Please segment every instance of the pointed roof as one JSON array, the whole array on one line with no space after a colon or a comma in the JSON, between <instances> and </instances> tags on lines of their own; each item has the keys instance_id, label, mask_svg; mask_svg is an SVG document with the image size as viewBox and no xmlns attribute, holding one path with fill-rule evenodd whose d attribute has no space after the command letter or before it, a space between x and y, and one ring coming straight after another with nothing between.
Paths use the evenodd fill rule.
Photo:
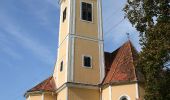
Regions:
<instances>
[{"instance_id":1,"label":"pointed roof","mask_svg":"<svg viewBox=\"0 0 170 100\"><path fill-rule=\"evenodd\" d=\"M52 91L56 90L56 86L53 76L51 76L45 80L37 85L31 89L26 92L42 91L48 91L52 92Z\"/></svg>"},{"instance_id":2,"label":"pointed roof","mask_svg":"<svg viewBox=\"0 0 170 100\"><path fill-rule=\"evenodd\" d=\"M106 74L104 79L101 85L110 84L125 82L132 82L141 80L142 81L144 80L142 74L138 71L137 71L135 67L135 63L138 57L138 53L137 52L130 41L128 41L125 43L119 48L113 52L112 53L106 52L105 53L105 72ZM35 92L40 91L40 92L45 91L52 92L56 90L58 90L57 89L53 75L31 89L27 91L27 93L31 92Z\"/></svg>"},{"instance_id":3,"label":"pointed roof","mask_svg":"<svg viewBox=\"0 0 170 100\"><path fill-rule=\"evenodd\" d=\"M106 52L105 55L105 69L106 75L103 81L103 84L108 84L116 82L116 83L118 82L133 81L137 81L137 78L135 66L135 62L137 59L137 54L138 56L137 52L130 41L128 41L125 43L119 48L113 52L111 53Z\"/></svg>"}]
</instances>

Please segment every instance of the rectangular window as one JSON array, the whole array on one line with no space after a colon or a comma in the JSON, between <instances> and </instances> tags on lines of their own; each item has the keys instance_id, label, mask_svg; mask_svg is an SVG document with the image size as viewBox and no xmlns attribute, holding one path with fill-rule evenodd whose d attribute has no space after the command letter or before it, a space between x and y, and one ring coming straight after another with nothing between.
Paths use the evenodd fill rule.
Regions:
<instances>
[{"instance_id":1,"label":"rectangular window","mask_svg":"<svg viewBox=\"0 0 170 100\"><path fill-rule=\"evenodd\" d=\"M92 58L89 56L83 56L83 65L84 67L91 68L92 66Z\"/></svg>"},{"instance_id":2,"label":"rectangular window","mask_svg":"<svg viewBox=\"0 0 170 100\"><path fill-rule=\"evenodd\" d=\"M92 21L92 4L84 2L82 2L81 5L81 19L84 20L88 21Z\"/></svg>"},{"instance_id":3,"label":"rectangular window","mask_svg":"<svg viewBox=\"0 0 170 100\"><path fill-rule=\"evenodd\" d=\"M65 8L63 12L63 22L64 22L66 18L67 8Z\"/></svg>"},{"instance_id":4,"label":"rectangular window","mask_svg":"<svg viewBox=\"0 0 170 100\"><path fill-rule=\"evenodd\" d=\"M60 64L60 72L63 71L63 60Z\"/></svg>"}]
</instances>

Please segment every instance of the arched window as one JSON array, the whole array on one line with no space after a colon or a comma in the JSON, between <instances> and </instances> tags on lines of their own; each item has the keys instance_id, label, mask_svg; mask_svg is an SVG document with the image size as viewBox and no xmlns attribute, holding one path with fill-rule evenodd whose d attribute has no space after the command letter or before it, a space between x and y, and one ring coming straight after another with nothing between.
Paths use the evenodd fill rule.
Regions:
<instances>
[{"instance_id":1,"label":"arched window","mask_svg":"<svg viewBox=\"0 0 170 100\"><path fill-rule=\"evenodd\" d=\"M127 96L123 96L119 99L122 100L129 100Z\"/></svg>"}]
</instances>

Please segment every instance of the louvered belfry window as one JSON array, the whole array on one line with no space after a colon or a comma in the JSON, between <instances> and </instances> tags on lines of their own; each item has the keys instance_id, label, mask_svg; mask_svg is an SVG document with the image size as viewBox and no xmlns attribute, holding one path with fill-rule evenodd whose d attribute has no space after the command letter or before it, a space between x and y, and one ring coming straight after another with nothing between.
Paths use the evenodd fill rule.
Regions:
<instances>
[{"instance_id":1,"label":"louvered belfry window","mask_svg":"<svg viewBox=\"0 0 170 100\"><path fill-rule=\"evenodd\" d=\"M65 8L63 12L63 23L66 19L67 8Z\"/></svg>"},{"instance_id":2,"label":"louvered belfry window","mask_svg":"<svg viewBox=\"0 0 170 100\"><path fill-rule=\"evenodd\" d=\"M92 21L92 4L84 2L82 2L81 5L82 8L80 9L82 10L81 13L81 19L87 21Z\"/></svg>"},{"instance_id":3,"label":"louvered belfry window","mask_svg":"<svg viewBox=\"0 0 170 100\"><path fill-rule=\"evenodd\" d=\"M92 64L91 60L91 57L87 56L84 56L83 61L84 67L92 67L91 62Z\"/></svg>"},{"instance_id":4,"label":"louvered belfry window","mask_svg":"<svg viewBox=\"0 0 170 100\"><path fill-rule=\"evenodd\" d=\"M63 60L60 64L60 72L63 71Z\"/></svg>"}]
</instances>

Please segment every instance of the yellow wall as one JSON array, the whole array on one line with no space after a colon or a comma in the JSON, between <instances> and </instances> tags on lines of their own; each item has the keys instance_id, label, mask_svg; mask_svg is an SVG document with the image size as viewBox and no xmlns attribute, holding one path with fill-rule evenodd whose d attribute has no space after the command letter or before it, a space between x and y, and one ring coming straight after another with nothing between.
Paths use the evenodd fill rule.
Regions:
<instances>
[{"instance_id":1,"label":"yellow wall","mask_svg":"<svg viewBox=\"0 0 170 100\"><path fill-rule=\"evenodd\" d=\"M57 94L57 100L67 100L67 97L66 99L67 95L67 91L68 93L67 88L66 88L62 90Z\"/></svg>"},{"instance_id":2,"label":"yellow wall","mask_svg":"<svg viewBox=\"0 0 170 100\"><path fill-rule=\"evenodd\" d=\"M130 98L130 100L136 100L136 87L135 82L134 84L122 85L112 86L112 100L119 100L120 96L124 95L128 95Z\"/></svg>"},{"instance_id":3,"label":"yellow wall","mask_svg":"<svg viewBox=\"0 0 170 100\"><path fill-rule=\"evenodd\" d=\"M109 100L109 88L104 88L102 91L102 100Z\"/></svg>"},{"instance_id":4,"label":"yellow wall","mask_svg":"<svg viewBox=\"0 0 170 100\"><path fill-rule=\"evenodd\" d=\"M91 41L77 38L75 40L75 53L74 57L75 55L74 62L75 60L74 65L75 63L74 68L74 81L82 83L94 84L98 84L100 81L100 76L99 59L99 51L98 42ZM83 55L88 55L92 56L92 68L85 68L83 65Z\"/></svg>"},{"instance_id":5,"label":"yellow wall","mask_svg":"<svg viewBox=\"0 0 170 100\"><path fill-rule=\"evenodd\" d=\"M56 100L56 95L51 93L45 93L44 96L44 100Z\"/></svg>"},{"instance_id":6,"label":"yellow wall","mask_svg":"<svg viewBox=\"0 0 170 100\"><path fill-rule=\"evenodd\" d=\"M72 79L76 82L91 84L99 84L100 80L100 76L99 59L99 46L98 42L94 41L92 41L85 39L75 38L74 59L74 71L73 76L74 74L74 79ZM76 28L75 26L76 31L76 35L82 36L84 37L88 37L96 39L98 39L98 24L97 7L97 0L76 0ZM93 16L92 20L94 20L91 22L83 21L81 18L81 1L83 2L92 3ZM83 61L82 57L83 55L92 56L92 68L86 68L82 66Z\"/></svg>"},{"instance_id":7,"label":"yellow wall","mask_svg":"<svg viewBox=\"0 0 170 100\"><path fill-rule=\"evenodd\" d=\"M97 84L100 82L100 78L99 59L99 51L98 42L91 41L87 40L77 39L75 37L75 44L73 44L71 45L75 45L74 58L74 67L73 78L74 82L88 83L91 84ZM69 24L70 20L69 17L70 7L69 2L73 2L74 1L64 0L63 1L61 4L60 11L60 22L59 41L60 46L58 49L58 54L57 61L54 72L53 76L54 76L56 82L58 87L59 87L65 83L66 81L67 66L69 66L66 63L67 55L68 57L67 48L68 44L67 43L67 39L65 39L69 32ZM75 29L76 33L75 34L88 37L97 39L98 37L98 24L97 19L98 21L97 14L97 0L76 0L76 7L75 11L76 17ZM81 4L80 1L84 1L89 3L93 3L93 22L82 21L80 17L80 8ZM91 69L83 68L82 65L82 54L88 55L92 56L93 68ZM63 23L63 12L66 7L67 7L67 10L66 19ZM63 71L61 73L60 70L60 64L62 60L64 63ZM88 49L88 51L84 49L87 49L83 47L87 47ZM72 48L68 48L69 51ZM67 60L70 61L70 60L71 59ZM86 76L83 75L86 74ZM89 78L90 76L90 80Z\"/></svg>"},{"instance_id":8,"label":"yellow wall","mask_svg":"<svg viewBox=\"0 0 170 100\"><path fill-rule=\"evenodd\" d=\"M60 39L59 44L62 42L69 32L69 15L68 17L70 7L69 4L69 0L63 0L62 4L61 2L60 13L60 24L59 37L60 38L59 41ZM65 8L67 8L66 15L66 19L63 23L63 12Z\"/></svg>"},{"instance_id":9,"label":"yellow wall","mask_svg":"<svg viewBox=\"0 0 170 100\"><path fill-rule=\"evenodd\" d=\"M58 73L56 73L58 78L57 81L57 86L59 87L65 83L66 81L66 68L67 70L66 66L67 68L66 63L66 57L65 55L62 59L58 60L57 67L58 65ZM63 60L63 71L60 72L60 64Z\"/></svg>"},{"instance_id":10,"label":"yellow wall","mask_svg":"<svg viewBox=\"0 0 170 100\"><path fill-rule=\"evenodd\" d=\"M97 0L76 0L76 34L78 35L94 38L98 38L98 24L97 9ZM92 17L93 22L82 21L80 15L81 15L80 12L80 5L81 7L80 3L81 5L80 1L84 1L89 3L93 3L93 19Z\"/></svg>"},{"instance_id":11,"label":"yellow wall","mask_svg":"<svg viewBox=\"0 0 170 100\"><path fill-rule=\"evenodd\" d=\"M42 94L32 94L31 96L30 94L30 99L28 100L42 100Z\"/></svg>"},{"instance_id":12,"label":"yellow wall","mask_svg":"<svg viewBox=\"0 0 170 100\"><path fill-rule=\"evenodd\" d=\"M92 84L99 84L100 80L99 58L99 46L98 42L97 42L75 38L75 44L72 44L68 46L71 47L71 45L75 45L74 50L74 66L73 71L74 69L73 76L73 80L74 82L78 82ZM73 4L73 1L67 0L63 0L60 7L60 22L59 41L60 46L58 49L58 55L56 64L53 75L57 84L57 87L59 87L63 85L66 81L67 73L67 66L70 67L66 63L67 56L69 56L67 50L67 45L68 47L66 36L68 35L69 31L70 15L69 17L70 7L69 2L72 2ZM98 25L97 6L97 0L76 0L75 23L75 33L74 34L88 37L98 39ZM94 4L93 5L93 22L82 21L80 17L80 8L81 4L80 1L83 1ZM92 56L93 68L91 69L83 68L82 65L82 56L83 54ZM63 12L66 7L67 7L67 10L66 19L63 23ZM64 63L63 70L64 71L60 72L60 64L62 60ZM68 48L68 50L72 49L73 48ZM71 59L73 58L69 57L72 58L67 61L71 61ZM87 49L88 47L88 51Z\"/></svg>"},{"instance_id":13,"label":"yellow wall","mask_svg":"<svg viewBox=\"0 0 170 100\"><path fill-rule=\"evenodd\" d=\"M45 100L56 100L56 94L49 93L45 93L41 94L33 93L35 94L30 94L27 98L27 100L42 100L42 99ZM44 98L45 99L43 99L43 98Z\"/></svg>"},{"instance_id":14,"label":"yellow wall","mask_svg":"<svg viewBox=\"0 0 170 100\"><path fill-rule=\"evenodd\" d=\"M110 100L110 92L111 94L112 100L119 100L121 96L129 96L130 98L130 100L136 100L136 94L137 96L136 92L137 94L136 87L136 83L132 84L120 85L117 85L111 86L111 90L109 86L104 88L103 88L102 92L102 96L103 100Z\"/></svg>"},{"instance_id":15,"label":"yellow wall","mask_svg":"<svg viewBox=\"0 0 170 100\"><path fill-rule=\"evenodd\" d=\"M66 81L66 74L67 66L66 61L67 63L66 59L67 55L67 43L68 39L66 39L67 34L68 36L69 30L69 12L70 8L69 4L69 0L63 0L60 6L60 22L59 37L59 43L58 47L59 45L58 51L57 60L54 71L53 75L55 80L57 84L57 87L59 87L65 83ZM63 23L63 12L65 9L66 8L67 8L66 13L66 19ZM60 72L60 65L63 60L63 71Z\"/></svg>"},{"instance_id":16,"label":"yellow wall","mask_svg":"<svg viewBox=\"0 0 170 100\"><path fill-rule=\"evenodd\" d=\"M53 75L54 77L58 87L59 87L65 83L66 81L66 73L67 67L66 58L67 54L66 56L67 52L66 54L67 50L66 47L67 49L66 45L67 47L67 40L65 40L62 44L58 50L60 51L58 51L59 53L57 59L57 61ZM63 60L63 71L60 72L60 65Z\"/></svg>"},{"instance_id":17,"label":"yellow wall","mask_svg":"<svg viewBox=\"0 0 170 100\"><path fill-rule=\"evenodd\" d=\"M64 41L63 42L60 46L59 49L59 54L57 58L59 59L57 60L61 60L64 56L66 56L67 47L66 49L67 46L67 39Z\"/></svg>"},{"instance_id":18,"label":"yellow wall","mask_svg":"<svg viewBox=\"0 0 170 100\"><path fill-rule=\"evenodd\" d=\"M99 97L100 99L99 90L86 89L78 88L69 88L69 100L100 100Z\"/></svg>"}]
</instances>

